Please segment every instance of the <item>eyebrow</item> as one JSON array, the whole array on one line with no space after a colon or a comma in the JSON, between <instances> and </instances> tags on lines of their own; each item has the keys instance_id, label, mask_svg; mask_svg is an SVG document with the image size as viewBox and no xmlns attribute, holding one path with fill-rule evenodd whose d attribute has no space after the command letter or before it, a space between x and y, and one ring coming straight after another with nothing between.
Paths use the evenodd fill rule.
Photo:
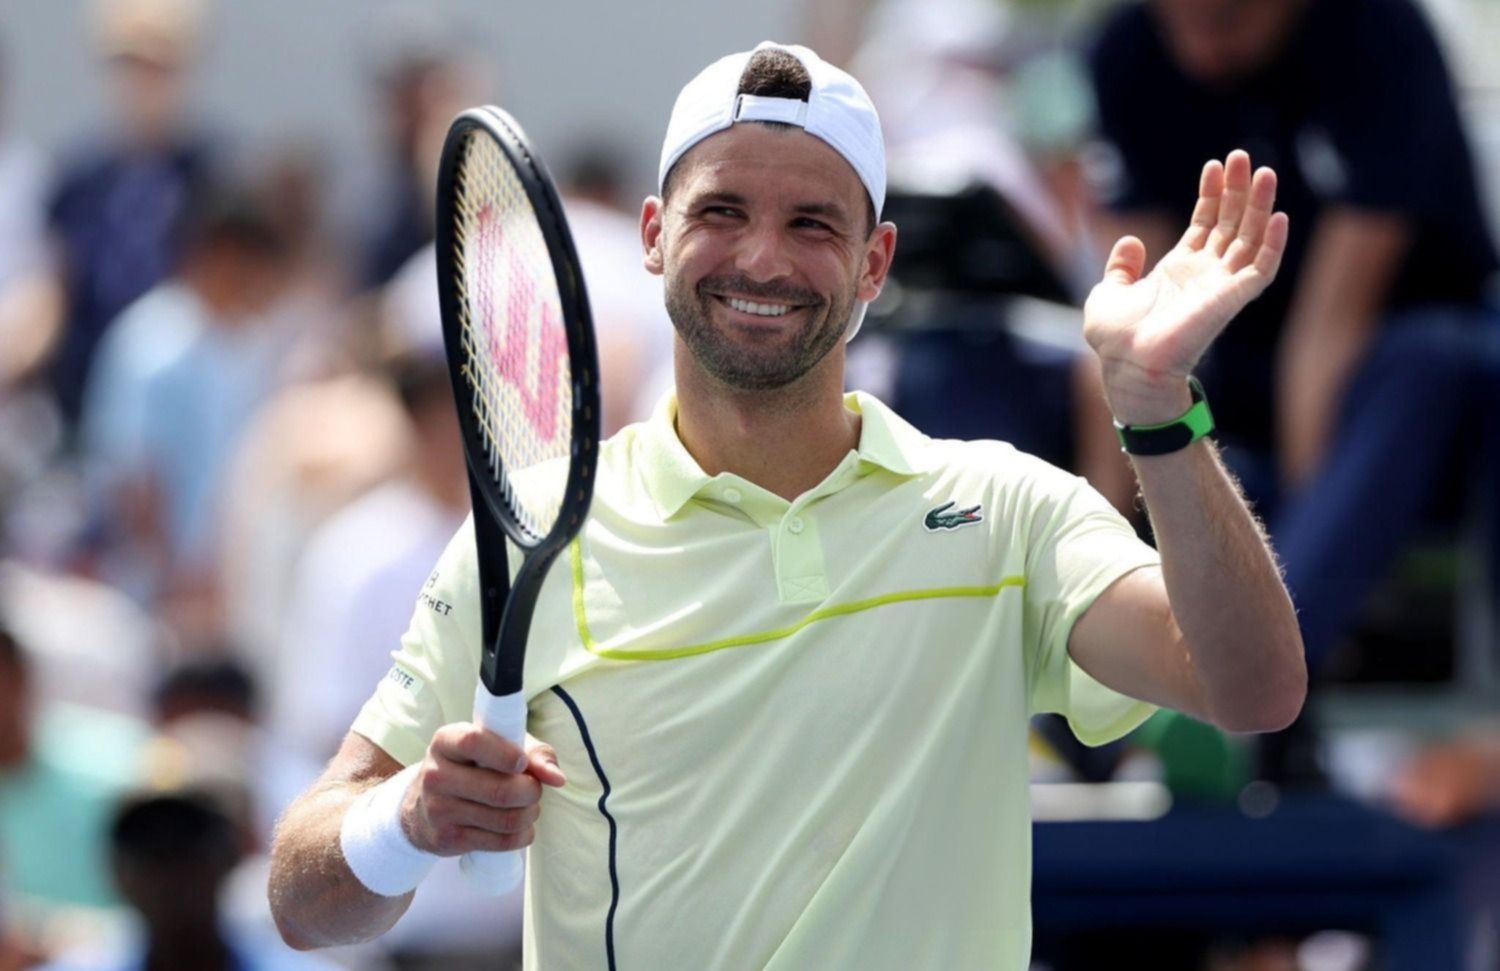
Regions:
<instances>
[{"instance_id":1,"label":"eyebrow","mask_svg":"<svg viewBox=\"0 0 1500 971\"><path fill-rule=\"evenodd\" d=\"M797 214L823 217L835 222L847 223L849 218L844 208L836 202L805 202L794 205L791 210ZM723 204L737 206L744 206L748 204L746 197L729 191L713 191L696 198L691 202L694 207L715 204Z\"/></svg>"}]
</instances>

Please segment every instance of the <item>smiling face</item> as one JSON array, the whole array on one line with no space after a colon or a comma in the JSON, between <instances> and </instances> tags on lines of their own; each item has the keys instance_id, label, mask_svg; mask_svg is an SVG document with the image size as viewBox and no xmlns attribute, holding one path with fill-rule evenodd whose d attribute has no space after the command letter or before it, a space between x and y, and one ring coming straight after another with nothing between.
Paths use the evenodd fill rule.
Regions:
<instances>
[{"instance_id":1,"label":"smiling face","mask_svg":"<svg viewBox=\"0 0 1500 971\"><path fill-rule=\"evenodd\" d=\"M647 269L665 277L666 305L676 330L700 368L730 387L743 390L771 390L787 387L829 359L829 352L839 345L856 302L874 300L884 280L894 247L895 227L886 223L869 232L866 191L851 166L831 146L799 129L743 123L705 139L679 161L670 178L669 202L649 198L643 208L642 227Z\"/></svg>"}]
</instances>

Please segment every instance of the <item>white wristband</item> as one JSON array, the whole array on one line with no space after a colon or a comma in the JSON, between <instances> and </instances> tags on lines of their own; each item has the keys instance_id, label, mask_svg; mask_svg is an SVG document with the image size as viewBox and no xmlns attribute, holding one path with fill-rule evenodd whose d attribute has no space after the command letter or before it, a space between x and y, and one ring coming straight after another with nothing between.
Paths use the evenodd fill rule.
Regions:
<instances>
[{"instance_id":1,"label":"white wristband","mask_svg":"<svg viewBox=\"0 0 1500 971\"><path fill-rule=\"evenodd\" d=\"M406 792L420 770L419 763L410 766L359 796L346 812L341 826L340 843L343 855L351 871L367 889L380 896L397 897L415 889L440 857L414 847L401 825L401 810Z\"/></svg>"}]
</instances>

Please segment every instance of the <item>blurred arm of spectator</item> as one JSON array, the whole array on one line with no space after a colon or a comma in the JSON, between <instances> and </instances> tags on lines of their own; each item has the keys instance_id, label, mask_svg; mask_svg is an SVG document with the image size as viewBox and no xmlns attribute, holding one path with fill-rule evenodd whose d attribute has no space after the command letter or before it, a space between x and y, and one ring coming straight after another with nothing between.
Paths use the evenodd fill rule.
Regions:
<instances>
[{"instance_id":1,"label":"blurred arm of spectator","mask_svg":"<svg viewBox=\"0 0 1500 971\"><path fill-rule=\"evenodd\" d=\"M1396 811L1407 819L1424 826L1441 827L1459 824L1484 813L1500 811L1500 732L1461 737L1434 745L1417 754L1398 774L1393 786L1392 795Z\"/></svg>"},{"instance_id":2,"label":"blurred arm of spectator","mask_svg":"<svg viewBox=\"0 0 1500 971\"><path fill-rule=\"evenodd\" d=\"M1136 478L1127 457L1121 448L1104 395L1102 372L1096 355L1080 355L1073 369L1074 435L1077 471L1124 516L1133 520L1138 518Z\"/></svg>"},{"instance_id":3,"label":"blurred arm of spectator","mask_svg":"<svg viewBox=\"0 0 1500 971\"><path fill-rule=\"evenodd\" d=\"M12 388L27 381L49 360L61 334L66 295L54 269L60 255L49 251L46 208L50 177L44 156L29 143L8 133L0 136L0 388Z\"/></svg>"},{"instance_id":4,"label":"blurred arm of spectator","mask_svg":"<svg viewBox=\"0 0 1500 971\"><path fill-rule=\"evenodd\" d=\"M1390 286L1411 243L1409 222L1400 216L1338 206L1322 215L1314 228L1302 280L1296 292L1279 352L1276 413L1280 472L1286 485L1304 485L1315 473L1326 450L1346 390L1369 345Z\"/></svg>"},{"instance_id":5,"label":"blurred arm of spectator","mask_svg":"<svg viewBox=\"0 0 1500 971\"><path fill-rule=\"evenodd\" d=\"M36 274L13 282L0 291L0 387L11 388L26 382L49 360L60 336L66 297L59 281L49 274Z\"/></svg>"}]
</instances>

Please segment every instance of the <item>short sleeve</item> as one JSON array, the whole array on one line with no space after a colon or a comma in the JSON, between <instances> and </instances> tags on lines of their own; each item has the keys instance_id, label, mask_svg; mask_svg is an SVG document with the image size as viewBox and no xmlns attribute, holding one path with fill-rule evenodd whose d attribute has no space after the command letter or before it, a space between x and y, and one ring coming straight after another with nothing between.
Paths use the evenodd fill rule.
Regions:
<instances>
[{"instance_id":1,"label":"short sleeve","mask_svg":"<svg viewBox=\"0 0 1500 971\"><path fill-rule=\"evenodd\" d=\"M393 665L359 713L351 729L377 745L405 766L421 760L434 733L443 725L471 719L481 657L477 554L472 519L466 519L446 548L418 596L411 622L393 656Z\"/></svg>"},{"instance_id":2,"label":"short sleeve","mask_svg":"<svg viewBox=\"0 0 1500 971\"><path fill-rule=\"evenodd\" d=\"M1066 717L1075 735L1086 744L1100 745L1126 734L1153 713L1155 707L1120 694L1096 681L1070 658L1067 647L1073 625L1106 589L1129 572L1160 563L1158 552L1140 540L1126 521L1084 480L1052 469L1034 479L1032 520L1028 538L1025 596L1030 710L1034 713L1055 712Z\"/></svg>"}]
</instances>

